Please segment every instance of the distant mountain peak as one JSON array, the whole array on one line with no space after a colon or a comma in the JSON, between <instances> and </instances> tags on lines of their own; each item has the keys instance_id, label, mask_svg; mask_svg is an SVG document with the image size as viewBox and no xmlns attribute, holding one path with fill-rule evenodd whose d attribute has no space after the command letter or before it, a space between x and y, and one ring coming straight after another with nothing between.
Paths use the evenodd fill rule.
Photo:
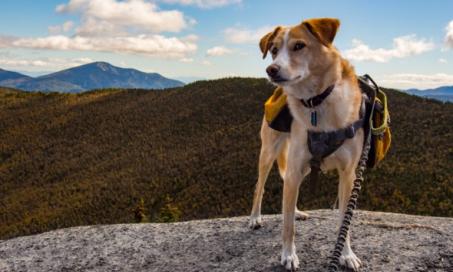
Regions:
<instances>
[{"instance_id":1,"label":"distant mountain peak","mask_svg":"<svg viewBox=\"0 0 453 272\"><path fill-rule=\"evenodd\" d=\"M435 99L446 102L447 101L453 102L453 86L442 86L437 88L431 89L418 89L414 88L405 90L406 93L423 97Z\"/></svg>"},{"instance_id":2,"label":"distant mountain peak","mask_svg":"<svg viewBox=\"0 0 453 272\"><path fill-rule=\"evenodd\" d=\"M0 68L0 86L11 87L16 87L15 85L21 82L29 81L32 78L28 76L23 74L11 71L5 70Z\"/></svg>"},{"instance_id":3,"label":"distant mountain peak","mask_svg":"<svg viewBox=\"0 0 453 272\"><path fill-rule=\"evenodd\" d=\"M109 63L101 61L98 62L93 62L82 66L92 66L100 68L102 70L106 71L112 68L120 68L115 66Z\"/></svg>"},{"instance_id":4,"label":"distant mountain peak","mask_svg":"<svg viewBox=\"0 0 453 272\"><path fill-rule=\"evenodd\" d=\"M184 86L183 82L176 80L167 78L157 73L147 73L134 69L117 67L107 62L98 61L67 69L35 78L28 77L14 72L7 74L0 69L0 86L12 87L29 91L48 91L71 92L79 92L87 90L107 88L122 88L129 89L133 88L142 89L163 89ZM18 80L11 81L11 79L18 79L22 80Z\"/></svg>"},{"instance_id":5,"label":"distant mountain peak","mask_svg":"<svg viewBox=\"0 0 453 272\"><path fill-rule=\"evenodd\" d=\"M107 62L101 61L96 61L98 62L93 62L88 64L89 66L89 64L101 66L113 66L113 65Z\"/></svg>"}]
</instances>

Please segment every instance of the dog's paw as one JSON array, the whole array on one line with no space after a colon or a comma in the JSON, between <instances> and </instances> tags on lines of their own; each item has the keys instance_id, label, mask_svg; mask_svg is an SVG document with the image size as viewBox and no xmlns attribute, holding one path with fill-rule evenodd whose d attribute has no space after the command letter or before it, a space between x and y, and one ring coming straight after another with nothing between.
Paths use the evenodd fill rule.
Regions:
<instances>
[{"instance_id":1,"label":"dog's paw","mask_svg":"<svg viewBox=\"0 0 453 272\"><path fill-rule=\"evenodd\" d=\"M362 264L361 260L356 256L354 252L350 251L347 254L343 253L340 258L340 264L354 271L359 271L359 269Z\"/></svg>"},{"instance_id":2,"label":"dog's paw","mask_svg":"<svg viewBox=\"0 0 453 272\"><path fill-rule=\"evenodd\" d=\"M258 229L262 226L262 221L261 216L250 216L249 227L249 228L253 230Z\"/></svg>"},{"instance_id":3,"label":"dog's paw","mask_svg":"<svg viewBox=\"0 0 453 272\"><path fill-rule=\"evenodd\" d=\"M281 259L281 263L284 267L285 269L291 271L295 271L298 267L299 269L299 260L295 252L295 250L290 252L288 251L283 250L282 253Z\"/></svg>"},{"instance_id":4,"label":"dog's paw","mask_svg":"<svg viewBox=\"0 0 453 272\"><path fill-rule=\"evenodd\" d=\"M296 208L295 215L296 220L305 220L309 218L309 214L305 212L301 211L297 209Z\"/></svg>"}]
</instances>

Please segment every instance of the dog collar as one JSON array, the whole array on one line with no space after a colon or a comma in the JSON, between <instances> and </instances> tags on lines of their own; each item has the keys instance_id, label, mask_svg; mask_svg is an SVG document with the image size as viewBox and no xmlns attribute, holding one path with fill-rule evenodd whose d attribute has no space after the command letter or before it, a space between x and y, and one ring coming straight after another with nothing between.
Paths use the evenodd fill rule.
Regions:
<instances>
[{"instance_id":1,"label":"dog collar","mask_svg":"<svg viewBox=\"0 0 453 272\"><path fill-rule=\"evenodd\" d=\"M330 95L333 90L335 85L332 85L330 86L320 94L310 98L307 100L306 101L303 99L300 100L305 107L309 108L313 108L321 104L324 100L326 98Z\"/></svg>"}]
</instances>

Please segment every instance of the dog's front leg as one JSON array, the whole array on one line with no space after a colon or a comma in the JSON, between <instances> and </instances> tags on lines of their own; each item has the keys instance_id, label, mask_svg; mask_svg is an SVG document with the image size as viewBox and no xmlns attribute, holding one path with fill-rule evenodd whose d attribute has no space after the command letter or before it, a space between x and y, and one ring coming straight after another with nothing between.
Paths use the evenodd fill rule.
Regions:
<instances>
[{"instance_id":1,"label":"dog's front leg","mask_svg":"<svg viewBox=\"0 0 453 272\"><path fill-rule=\"evenodd\" d=\"M295 231L295 214L299 188L304 175L306 175L308 171L302 172L302 159L295 153L293 148L299 148L291 145L288 157L288 165L284 180L283 201L282 214L283 212L283 227L282 236L283 240L281 260L281 264L288 270L295 270L299 265L299 261L296 253L296 249L294 241Z\"/></svg>"},{"instance_id":2,"label":"dog's front leg","mask_svg":"<svg viewBox=\"0 0 453 272\"><path fill-rule=\"evenodd\" d=\"M344 171L339 171L340 180L339 185L339 192L338 190L339 198L340 222L340 225L342 221L348 204L351 193L353 187L353 183L356 177L354 167L350 167L350 168ZM340 259L340 264L345 266L357 272L362 264L360 259L356 256L351 247L349 231L346 238Z\"/></svg>"},{"instance_id":3,"label":"dog's front leg","mask_svg":"<svg viewBox=\"0 0 453 272\"><path fill-rule=\"evenodd\" d=\"M281 264L288 270L293 270L299 267L299 263L298 258L296 254L296 250L294 242L295 228L295 209L298 195L298 191L300 183L301 175L296 175L285 180L284 184L283 197L283 233L282 231L283 245L281 259Z\"/></svg>"}]
</instances>

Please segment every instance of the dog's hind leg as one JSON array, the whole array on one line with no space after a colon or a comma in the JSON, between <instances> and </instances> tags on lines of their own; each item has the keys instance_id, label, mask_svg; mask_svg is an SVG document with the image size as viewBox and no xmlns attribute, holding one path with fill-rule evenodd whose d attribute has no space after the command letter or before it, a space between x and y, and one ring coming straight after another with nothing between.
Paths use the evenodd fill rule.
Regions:
<instances>
[{"instance_id":1,"label":"dog's hind leg","mask_svg":"<svg viewBox=\"0 0 453 272\"><path fill-rule=\"evenodd\" d=\"M356 178L355 172L353 167L343 171L339 171L340 180L339 185L339 189L338 193L339 199L340 223L341 224L345 212L348 204L353 186L354 179ZM345 266L357 272L362 264L361 261L355 254L351 248L349 232L346 237L346 238L340 259L340 264Z\"/></svg>"},{"instance_id":2,"label":"dog's hind leg","mask_svg":"<svg viewBox=\"0 0 453 272\"><path fill-rule=\"evenodd\" d=\"M262 144L259 158L258 177L255 190L253 202L253 206L250 217L250 222L249 224L250 228L255 229L260 228L262 223L261 214L261 206L265 183L273 164L277 157L286 156L286 154L280 154L282 153L288 137L288 134L279 132L270 128L265 120L263 120L261 131L261 138ZM284 173L286 162L282 164L283 170L279 164L280 174Z\"/></svg>"}]
</instances>

